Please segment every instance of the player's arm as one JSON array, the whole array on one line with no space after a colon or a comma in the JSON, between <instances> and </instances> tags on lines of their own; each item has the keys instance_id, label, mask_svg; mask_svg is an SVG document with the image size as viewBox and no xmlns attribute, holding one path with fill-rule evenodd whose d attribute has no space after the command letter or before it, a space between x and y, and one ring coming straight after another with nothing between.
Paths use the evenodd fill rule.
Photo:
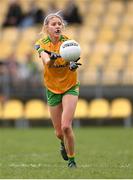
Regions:
<instances>
[{"instance_id":1,"label":"player's arm","mask_svg":"<svg viewBox=\"0 0 133 180\"><path fill-rule=\"evenodd\" d=\"M44 64L48 64L49 63L54 61L52 60L55 60L61 56L57 54L56 53L45 50L43 48L42 49L38 43L37 45L36 43L35 48L38 52L39 54L39 58L40 56Z\"/></svg>"},{"instance_id":2,"label":"player's arm","mask_svg":"<svg viewBox=\"0 0 133 180\"><path fill-rule=\"evenodd\" d=\"M50 62L50 58L48 54L44 51L40 52L39 56L40 56L44 64L48 64Z\"/></svg>"},{"instance_id":3,"label":"player's arm","mask_svg":"<svg viewBox=\"0 0 133 180\"><path fill-rule=\"evenodd\" d=\"M40 45L41 44L35 44L35 49L36 49L38 53L40 58L42 59L43 63L44 64L48 64L50 61L50 57L49 56Z\"/></svg>"}]
</instances>

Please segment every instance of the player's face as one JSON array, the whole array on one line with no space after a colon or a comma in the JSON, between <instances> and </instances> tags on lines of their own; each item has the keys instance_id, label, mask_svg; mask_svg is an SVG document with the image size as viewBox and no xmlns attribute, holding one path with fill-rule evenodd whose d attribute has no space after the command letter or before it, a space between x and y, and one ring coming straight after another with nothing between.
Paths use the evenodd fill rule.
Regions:
<instances>
[{"instance_id":1,"label":"player's face","mask_svg":"<svg viewBox=\"0 0 133 180\"><path fill-rule=\"evenodd\" d=\"M47 31L50 36L53 37L57 38L60 37L60 36L62 32L63 27L62 22L59 18L55 17L51 19L50 20L47 26Z\"/></svg>"}]
</instances>

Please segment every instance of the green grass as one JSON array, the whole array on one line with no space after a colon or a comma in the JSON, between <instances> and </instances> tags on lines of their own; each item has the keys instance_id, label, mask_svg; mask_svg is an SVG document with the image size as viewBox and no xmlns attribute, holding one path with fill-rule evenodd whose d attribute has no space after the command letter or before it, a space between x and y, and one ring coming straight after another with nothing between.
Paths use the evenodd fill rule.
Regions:
<instances>
[{"instance_id":1,"label":"green grass","mask_svg":"<svg viewBox=\"0 0 133 180\"><path fill-rule=\"evenodd\" d=\"M52 128L11 129L6 128L0 129L0 178L11 178L16 179L23 178L32 179L36 178L37 179L41 178L46 179L52 178L56 179L70 179L97 178L118 178L116 179L122 178L126 179L133 178L133 128L111 128L105 127L107 128L82 128L74 129L75 133L76 141L76 157L78 168L73 170L67 168L67 163L63 161L59 153L59 141L55 138L54 131Z\"/></svg>"}]
</instances>

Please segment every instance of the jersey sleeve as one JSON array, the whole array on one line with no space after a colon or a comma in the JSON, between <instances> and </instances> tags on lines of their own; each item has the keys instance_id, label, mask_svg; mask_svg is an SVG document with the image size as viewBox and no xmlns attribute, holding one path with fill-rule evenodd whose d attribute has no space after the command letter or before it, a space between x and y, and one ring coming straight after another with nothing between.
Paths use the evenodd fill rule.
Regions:
<instances>
[{"instance_id":1,"label":"jersey sleeve","mask_svg":"<svg viewBox=\"0 0 133 180\"><path fill-rule=\"evenodd\" d=\"M36 51L37 49L37 51L39 54L39 56L41 52L45 50L44 49L40 40L39 40L35 43L34 47Z\"/></svg>"}]
</instances>

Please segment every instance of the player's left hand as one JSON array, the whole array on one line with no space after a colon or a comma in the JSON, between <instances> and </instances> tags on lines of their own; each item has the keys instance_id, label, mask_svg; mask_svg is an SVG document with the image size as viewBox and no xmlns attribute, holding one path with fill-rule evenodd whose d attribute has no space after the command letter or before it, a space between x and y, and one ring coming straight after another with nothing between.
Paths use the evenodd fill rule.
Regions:
<instances>
[{"instance_id":1,"label":"player's left hand","mask_svg":"<svg viewBox=\"0 0 133 180\"><path fill-rule=\"evenodd\" d=\"M83 65L80 63L78 63L78 60L81 58L79 58L75 61L71 61L69 67L70 70L73 71L77 69L80 65Z\"/></svg>"}]
</instances>

